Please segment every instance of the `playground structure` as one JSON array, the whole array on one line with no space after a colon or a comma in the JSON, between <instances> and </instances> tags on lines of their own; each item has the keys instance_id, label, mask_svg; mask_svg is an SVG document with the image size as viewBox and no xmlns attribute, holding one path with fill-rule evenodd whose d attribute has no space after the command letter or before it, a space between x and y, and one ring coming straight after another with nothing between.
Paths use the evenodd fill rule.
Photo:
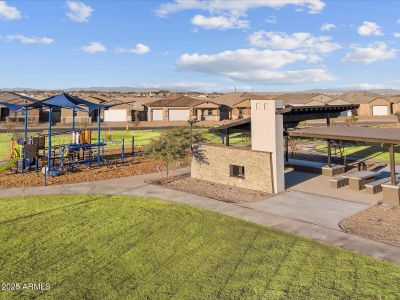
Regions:
<instances>
[{"instance_id":1,"label":"playground structure","mask_svg":"<svg viewBox=\"0 0 400 300\"><path fill-rule=\"evenodd\" d=\"M7 171L11 168L15 168L15 172L25 173L25 172L42 170L45 186L47 176L57 176L74 169L79 165L86 165L90 167L93 165L100 167L103 162L108 168L108 161L105 157L105 148L107 144L104 139L101 139L101 133L100 110L106 110L113 105L97 104L63 93L43 100L23 105L12 104L5 102L0 102L0 105L6 106L11 111L23 111L25 119L24 126L24 134L23 138L11 140L11 147L10 160L0 167L0 173ZM28 112L33 109L48 109L48 130L47 134L39 134L35 136L28 136ZM52 110L55 108L67 108L73 110L72 129L70 132L52 133ZM98 123L97 134L97 138L95 141L91 130L76 130L75 125L75 111L82 111L90 113L97 112L97 119ZM58 135L70 136L64 143L53 145L52 138ZM125 140L121 141L121 159L123 164L125 157ZM134 145L134 139L132 136L132 155L135 156Z\"/></svg>"}]
</instances>

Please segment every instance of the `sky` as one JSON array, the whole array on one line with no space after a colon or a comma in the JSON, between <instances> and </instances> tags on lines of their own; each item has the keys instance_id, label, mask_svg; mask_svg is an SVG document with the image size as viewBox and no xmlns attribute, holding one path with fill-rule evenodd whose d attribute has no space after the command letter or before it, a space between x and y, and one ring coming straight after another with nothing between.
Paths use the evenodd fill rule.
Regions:
<instances>
[{"instance_id":1,"label":"sky","mask_svg":"<svg viewBox=\"0 0 400 300\"><path fill-rule=\"evenodd\" d=\"M400 1L300 0L171 0L162 1L98 0L93 1L55 0L48 1L36 0L0 0L0 88L19 88L57 89L81 87L128 87L182 90L229 92L234 91L293 91L320 88L349 88L353 89L400 88Z\"/></svg>"}]
</instances>

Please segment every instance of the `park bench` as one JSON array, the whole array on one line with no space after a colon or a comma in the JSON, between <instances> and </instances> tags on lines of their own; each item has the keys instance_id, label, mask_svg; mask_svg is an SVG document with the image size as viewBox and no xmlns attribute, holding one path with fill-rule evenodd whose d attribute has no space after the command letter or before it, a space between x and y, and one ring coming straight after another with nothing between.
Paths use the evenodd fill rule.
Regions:
<instances>
[{"instance_id":1,"label":"park bench","mask_svg":"<svg viewBox=\"0 0 400 300\"><path fill-rule=\"evenodd\" d=\"M341 165L336 165L332 164L332 166L328 167L326 163L322 162L302 160L298 159L289 159L287 163L288 166L293 168L296 171L308 172L313 173L320 174L328 176L333 176L338 175L344 173L345 169L345 166Z\"/></svg>"},{"instance_id":2,"label":"park bench","mask_svg":"<svg viewBox=\"0 0 400 300\"><path fill-rule=\"evenodd\" d=\"M375 179L379 174L378 172L368 171L357 171L359 172L347 173L342 175L342 177L347 178L348 178L349 182L349 185L350 189L355 190L361 190L365 188L365 184L369 183L374 181Z\"/></svg>"},{"instance_id":3,"label":"park bench","mask_svg":"<svg viewBox=\"0 0 400 300\"><path fill-rule=\"evenodd\" d=\"M378 193L382 191L382 184L386 183L390 181L390 177L386 177L388 178L384 178L370 182L370 183L365 184L366 192L369 194L374 194Z\"/></svg>"},{"instance_id":4,"label":"park bench","mask_svg":"<svg viewBox=\"0 0 400 300\"><path fill-rule=\"evenodd\" d=\"M386 178L381 178L379 179L366 184L365 183L366 192L369 194L374 194L378 193L382 191L382 184L384 184L390 182L391 178L389 177L384 177ZM399 180L400 176L399 174L397 177L396 175L397 180Z\"/></svg>"},{"instance_id":5,"label":"park bench","mask_svg":"<svg viewBox=\"0 0 400 300\"><path fill-rule=\"evenodd\" d=\"M349 185L349 179L341 176L337 176L330 179L330 184L332 188L337 188L335 189L341 188L345 186Z\"/></svg>"}]
</instances>

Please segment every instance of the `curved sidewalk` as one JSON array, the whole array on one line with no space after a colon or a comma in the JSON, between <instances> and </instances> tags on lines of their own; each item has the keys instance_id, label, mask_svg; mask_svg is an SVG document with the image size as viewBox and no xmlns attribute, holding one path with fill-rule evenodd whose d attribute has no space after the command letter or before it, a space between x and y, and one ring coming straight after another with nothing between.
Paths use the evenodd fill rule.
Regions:
<instances>
[{"instance_id":1,"label":"curved sidewalk","mask_svg":"<svg viewBox=\"0 0 400 300\"><path fill-rule=\"evenodd\" d=\"M374 241L346 233L342 231L325 226L304 221L291 217L276 214L258 208L257 205L251 206L247 206L219 201L146 183L149 180L154 179L159 175L154 173L139 176L97 181L92 182L44 187L23 188L5 189L0 191L0 197L38 195L63 194L97 194L142 196L162 199L188 205L231 216L262 225L276 228L280 230L316 240L325 243L341 247L377 258L400 264L400 247L398 247ZM182 174L188 172L187 168L186 170L178 170L175 174Z\"/></svg>"}]
</instances>

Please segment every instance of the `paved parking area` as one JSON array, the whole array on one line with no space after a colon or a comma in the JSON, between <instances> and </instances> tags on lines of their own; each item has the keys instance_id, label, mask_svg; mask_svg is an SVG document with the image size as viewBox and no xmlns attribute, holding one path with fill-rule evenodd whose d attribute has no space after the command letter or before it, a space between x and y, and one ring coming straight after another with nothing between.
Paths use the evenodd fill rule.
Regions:
<instances>
[{"instance_id":1,"label":"paved parking area","mask_svg":"<svg viewBox=\"0 0 400 300\"><path fill-rule=\"evenodd\" d=\"M289 191L262 201L251 203L244 203L240 205L261 211L271 213L282 216L334 229L340 230L338 223L339 221L363 210L369 207L368 204L346 201L328 197L315 195L297 191Z\"/></svg>"}]
</instances>

